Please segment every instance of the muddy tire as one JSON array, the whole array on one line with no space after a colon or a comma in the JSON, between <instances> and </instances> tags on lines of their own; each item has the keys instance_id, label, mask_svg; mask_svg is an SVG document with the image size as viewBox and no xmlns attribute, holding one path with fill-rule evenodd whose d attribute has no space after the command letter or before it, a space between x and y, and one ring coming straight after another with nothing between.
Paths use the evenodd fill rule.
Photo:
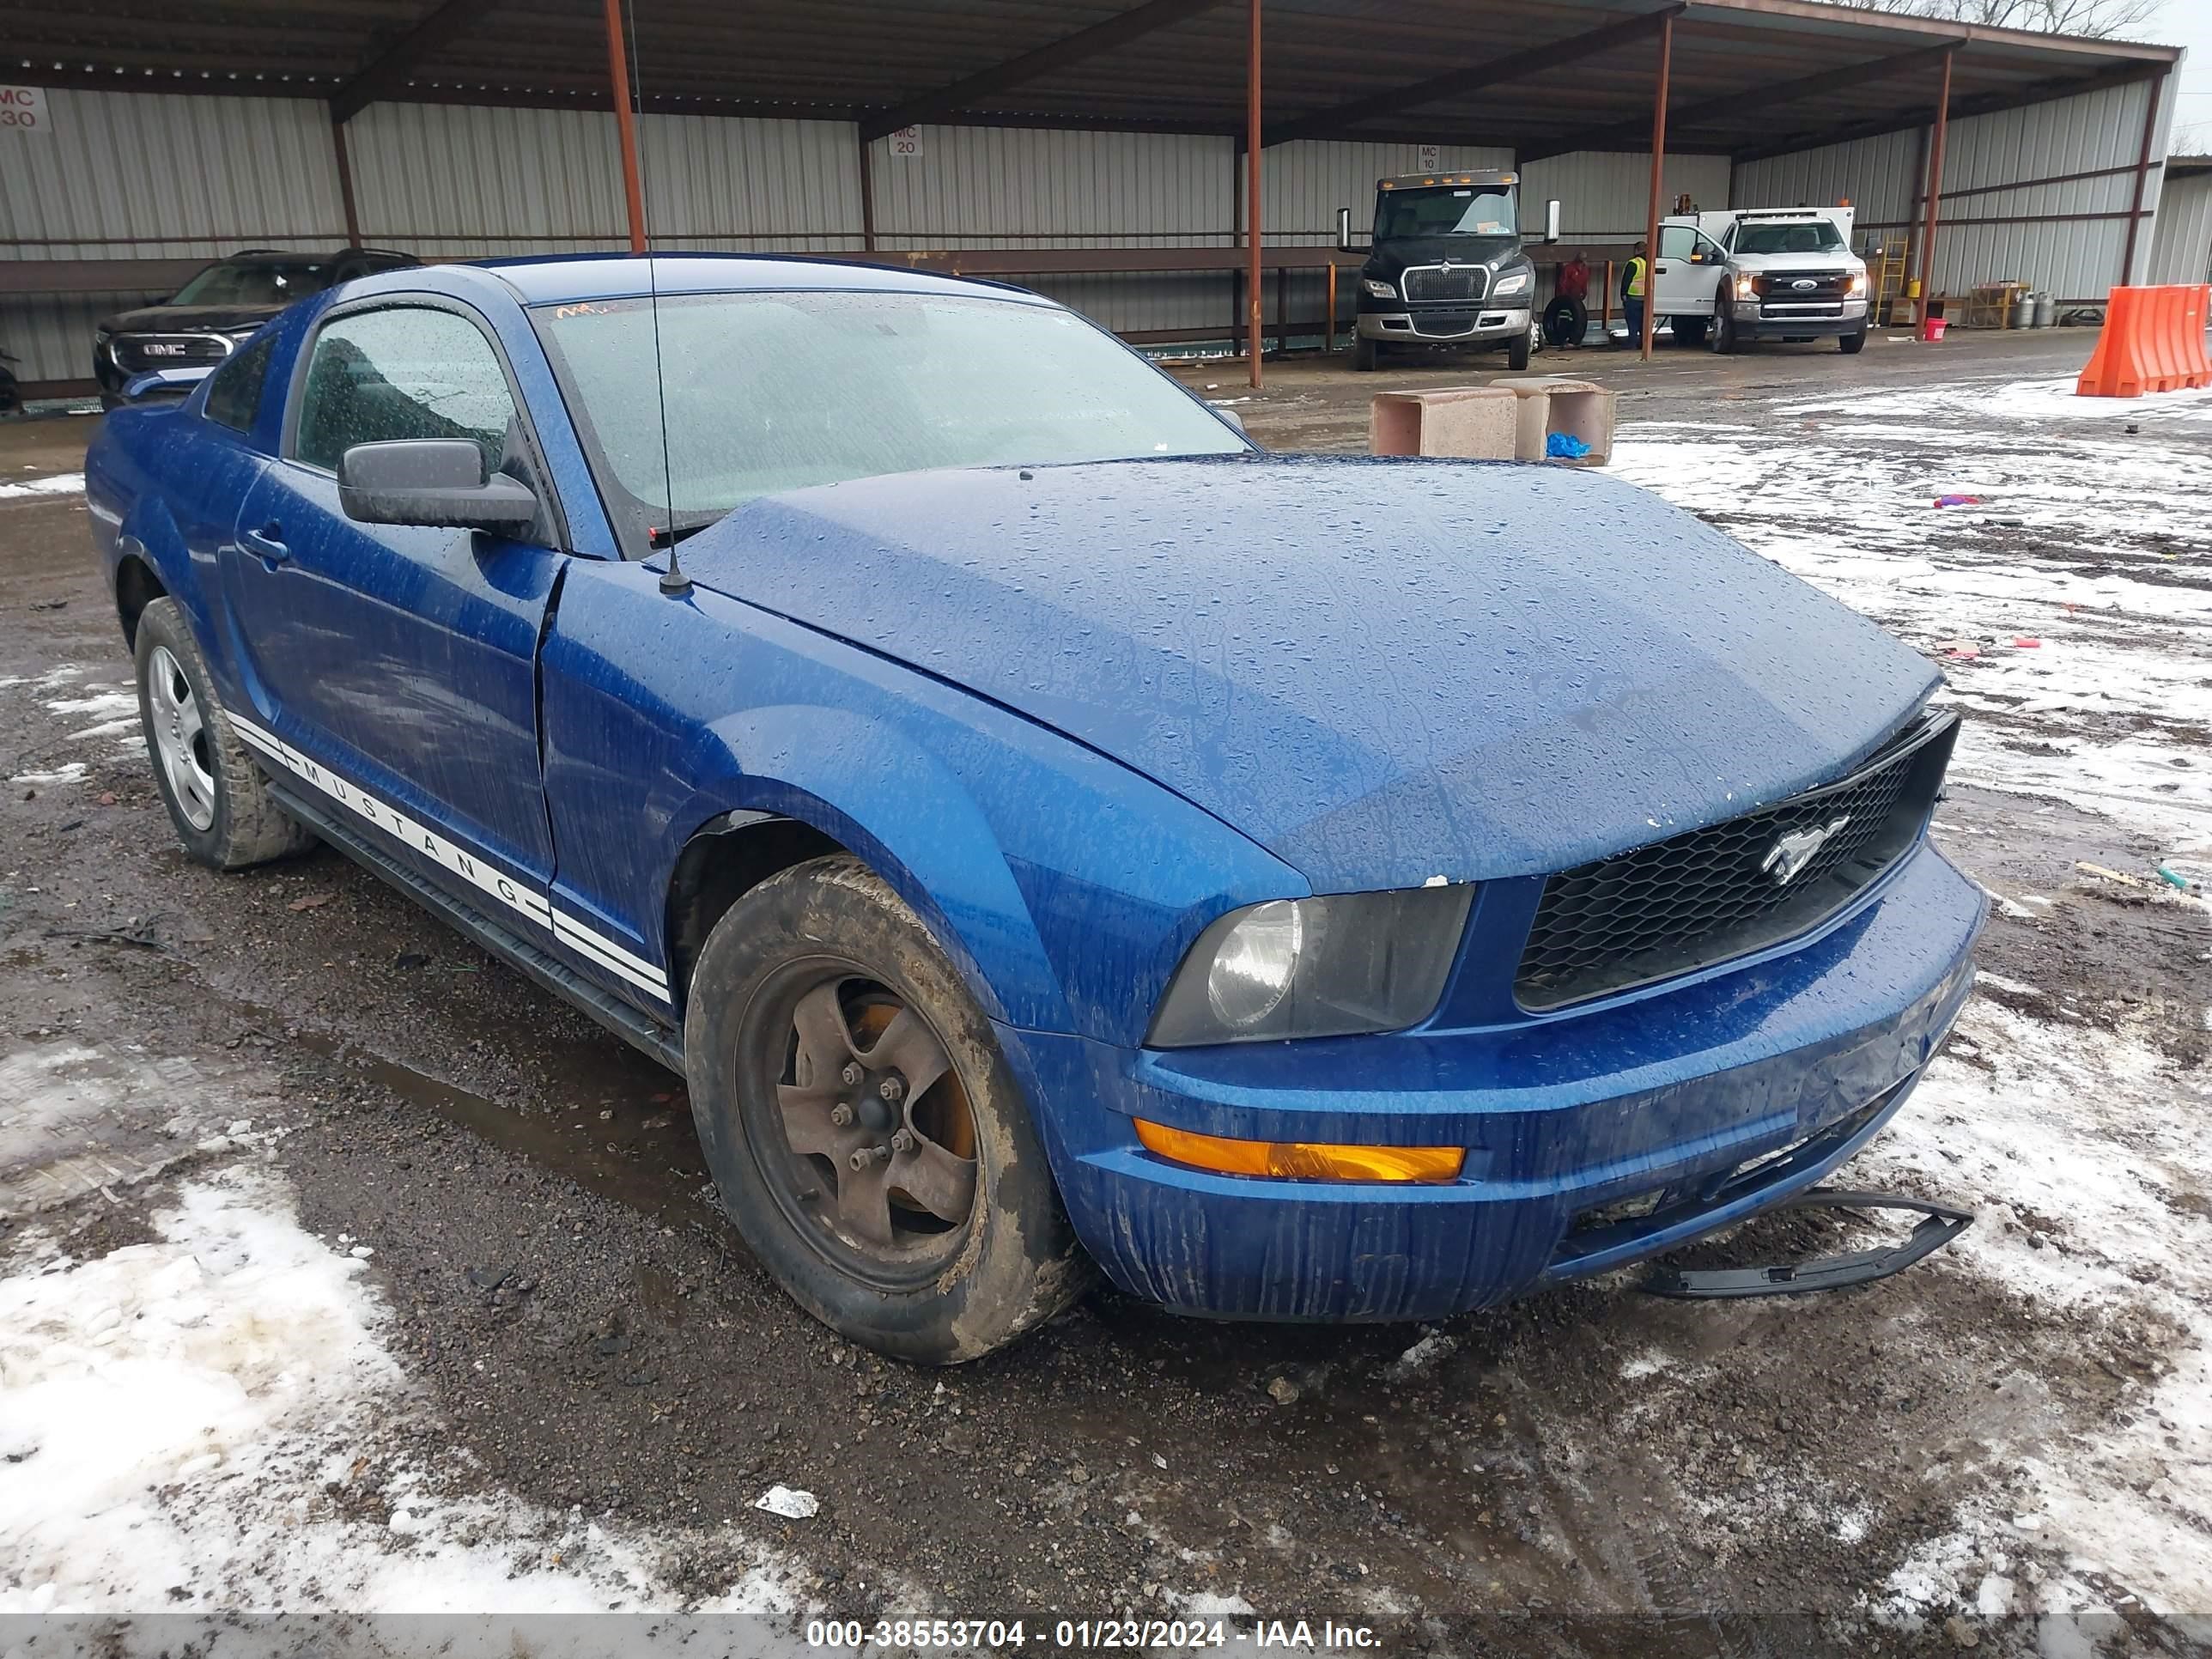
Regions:
<instances>
[{"instance_id":1,"label":"muddy tire","mask_svg":"<svg viewBox=\"0 0 2212 1659\"><path fill-rule=\"evenodd\" d=\"M1379 364L1379 347L1371 337L1359 337L1354 339L1352 353L1352 367L1355 372L1365 373L1376 371Z\"/></svg>"},{"instance_id":2,"label":"muddy tire","mask_svg":"<svg viewBox=\"0 0 2212 1659\"><path fill-rule=\"evenodd\" d=\"M748 891L709 933L690 984L685 1031L686 1070L698 1133L724 1206L753 1251L800 1307L854 1341L896 1358L930 1364L961 1364L1013 1340L1067 1305L1090 1285L1091 1272L1065 1216L1027 1105L985 1016L920 918L859 860L841 854L789 868Z\"/></svg>"},{"instance_id":3,"label":"muddy tire","mask_svg":"<svg viewBox=\"0 0 2212 1659\"><path fill-rule=\"evenodd\" d=\"M313 834L276 805L266 779L234 728L180 607L166 596L148 605L139 617L133 647L141 722L158 790L186 853L196 860L216 870L234 871L299 854L315 845Z\"/></svg>"}]
</instances>

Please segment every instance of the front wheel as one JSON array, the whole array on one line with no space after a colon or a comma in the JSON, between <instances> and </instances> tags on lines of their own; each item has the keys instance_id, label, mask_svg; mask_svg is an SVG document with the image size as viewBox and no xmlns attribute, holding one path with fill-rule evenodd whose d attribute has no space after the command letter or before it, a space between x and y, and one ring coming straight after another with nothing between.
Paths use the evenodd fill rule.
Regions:
<instances>
[{"instance_id":1,"label":"front wheel","mask_svg":"<svg viewBox=\"0 0 2212 1659\"><path fill-rule=\"evenodd\" d=\"M1352 366L1355 372L1373 372L1377 368L1379 354L1376 342L1370 337L1362 336L1355 338L1352 354Z\"/></svg>"},{"instance_id":2,"label":"front wheel","mask_svg":"<svg viewBox=\"0 0 2212 1659\"><path fill-rule=\"evenodd\" d=\"M1724 297L1718 303L1709 341L1711 349L1716 354L1734 355L1742 351L1743 344L1728 301Z\"/></svg>"},{"instance_id":3,"label":"front wheel","mask_svg":"<svg viewBox=\"0 0 2212 1659\"><path fill-rule=\"evenodd\" d=\"M1516 372L1526 370L1529 365L1533 337L1533 328L1513 339L1507 348L1507 364L1510 370Z\"/></svg>"},{"instance_id":4,"label":"front wheel","mask_svg":"<svg viewBox=\"0 0 2212 1659\"><path fill-rule=\"evenodd\" d=\"M769 878L738 901L710 933L692 980L685 1030L687 1079L703 1151L726 1211L757 1257L800 1307L853 1340L895 1358L940 1365L973 1359L1011 1340L1070 1304L1089 1283L1090 1270L1066 1218L1022 1093L986 1017L918 916L860 861L842 854L795 866Z\"/></svg>"},{"instance_id":5,"label":"front wheel","mask_svg":"<svg viewBox=\"0 0 2212 1659\"><path fill-rule=\"evenodd\" d=\"M1867 340L1868 331L1863 328L1856 331L1844 334L1838 337L1838 349L1844 355L1856 355L1863 349Z\"/></svg>"}]
</instances>

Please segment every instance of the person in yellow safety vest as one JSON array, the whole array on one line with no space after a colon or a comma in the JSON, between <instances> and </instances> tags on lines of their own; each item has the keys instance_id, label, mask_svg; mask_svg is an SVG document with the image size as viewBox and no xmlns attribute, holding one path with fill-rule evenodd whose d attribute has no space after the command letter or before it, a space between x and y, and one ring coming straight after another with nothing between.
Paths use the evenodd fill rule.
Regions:
<instances>
[{"instance_id":1,"label":"person in yellow safety vest","mask_svg":"<svg viewBox=\"0 0 2212 1659\"><path fill-rule=\"evenodd\" d=\"M1624 312L1627 325L1626 345L1640 350L1643 333L1645 296L1649 273L1648 245L1640 240L1636 246L1634 256L1624 264L1622 274L1622 292Z\"/></svg>"}]
</instances>

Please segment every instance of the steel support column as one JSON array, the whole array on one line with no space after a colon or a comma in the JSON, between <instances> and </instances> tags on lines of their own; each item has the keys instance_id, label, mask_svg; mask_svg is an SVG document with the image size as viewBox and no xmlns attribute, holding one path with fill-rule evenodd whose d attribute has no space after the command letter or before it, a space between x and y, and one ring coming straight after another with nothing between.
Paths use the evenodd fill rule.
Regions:
<instances>
[{"instance_id":1,"label":"steel support column","mask_svg":"<svg viewBox=\"0 0 2212 1659\"><path fill-rule=\"evenodd\" d=\"M858 144L859 185L864 251L873 252L877 247L876 211L872 149L872 143L863 136Z\"/></svg>"},{"instance_id":2,"label":"steel support column","mask_svg":"<svg viewBox=\"0 0 2212 1659\"><path fill-rule=\"evenodd\" d=\"M331 131L335 163L349 244L357 247L362 243L353 175L343 120L337 118L333 110Z\"/></svg>"},{"instance_id":3,"label":"steel support column","mask_svg":"<svg viewBox=\"0 0 2212 1659\"><path fill-rule=\"evenodd\" d=\"M1929 148L1924 224L1920 252L1921 315L1924 320L1936 297L1934 278L1941 197L1952 88L1953 51L1943 54L1936 118Z\"/></svg>"},{"instance_id":4,"label":"steel support column","mask_svg":"<svg viewBox=\"0 0 2212 1659\"><path fill-rule=\"evenodd\" d=\"M1662 173L1667 136L1674 14L1663 15L1659 29L1656 84L1652 125L1642 313L1641 356L1646 362L1651 358L1656 323L1656 276L1662 200Z\"/></svg>"},{"instance_id":5,"label":"steel support column","mask_svg":"<svg viewBox=\"0 0 2212 1659\"><path fill-rule=\"evenodd\" d=\"M1249 385L1256 390L1262 383L1261 191L1262 108L1261 76L1262 0L1248 0L1249 19L1246 158L1246 218L1247 268L1245 286L1247 343L1249 359Z\"/></svg>"},{"instance_id":6,"label":"steel support column","mask_svg":"<svg viewBox=\"0 0 2212 1659\"><path fill-rule=\"evenodd\" d=\"M2147 181L2166 75L2163 70L2149 81L2146 112L2140 150L2136 163L2119 283L2124 287L2135 281L2136 259Z\"/></svg>"},{"instance_id":7,"label":"steel support column","mask_svg":"<svg viewBox=\"0 0 2212 1659\"><path fill-rule=\"evenodd\" d=\"M642 254L648 250L638 148L623 15L623 0L604 0L611 99L617 127L629 221L631 253Z\"/></svg>"}]
</instances>

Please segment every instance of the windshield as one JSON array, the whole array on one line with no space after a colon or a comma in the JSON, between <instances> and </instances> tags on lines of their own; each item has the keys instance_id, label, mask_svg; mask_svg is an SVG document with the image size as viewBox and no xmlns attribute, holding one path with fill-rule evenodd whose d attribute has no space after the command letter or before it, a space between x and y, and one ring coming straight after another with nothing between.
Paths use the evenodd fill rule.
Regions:
<instances>
[{"instance_id":1,"label":"windshield","mask_svg":"<svg viewBox=\"0 0 2212 1659\"><path fill-rule=\"evenodd\" d=\"M281 307L306 295L319 292L329 285L331 268L326 263L257 261L221 263L200 272L168 301L175 305Z\"/></svg>"},{"instance_id":2,"label":"windshield","mask_svg":"<svg viewBox=\"0 0 2212 1659\"><path fill-rule=\"evenodd\" d=\"M1513 191L1504 187L1475 186L1450 188L1395 189L1382 193L1378 199L1374 234L1376 240L1450 236L1502 237L1518 234Z\"/></svg>"},{"instance_id":3,"label":"windshield","mask_svg":"<svg viewBox=\"0 0 2212 1659\"><path fill-rule=\"evenodd\" d=\"M761 292L662 297L658 310L665 387L654 383L654 313L647 298L538 308L538 329L568 381L608 494L627 496L633 535L650 526L686 526L769 492L923 469L1243 453L1247 447L1234 432L1146 362L1073 313L1035 304L961 296L858 292Z\"/></svg>"},{"instance_id":4,"label":"windshield","mask_svg":"<svg viewBox=\"0 0 2212 1659\"><path fill-rule=\"evenodd\" d=\"M1832 222L1820 219L1804 222L1747 222L1740 224L1735 248L1738 252L1761 255L1840 252L1846 245Z\"/></svg>"}]
</instances>

